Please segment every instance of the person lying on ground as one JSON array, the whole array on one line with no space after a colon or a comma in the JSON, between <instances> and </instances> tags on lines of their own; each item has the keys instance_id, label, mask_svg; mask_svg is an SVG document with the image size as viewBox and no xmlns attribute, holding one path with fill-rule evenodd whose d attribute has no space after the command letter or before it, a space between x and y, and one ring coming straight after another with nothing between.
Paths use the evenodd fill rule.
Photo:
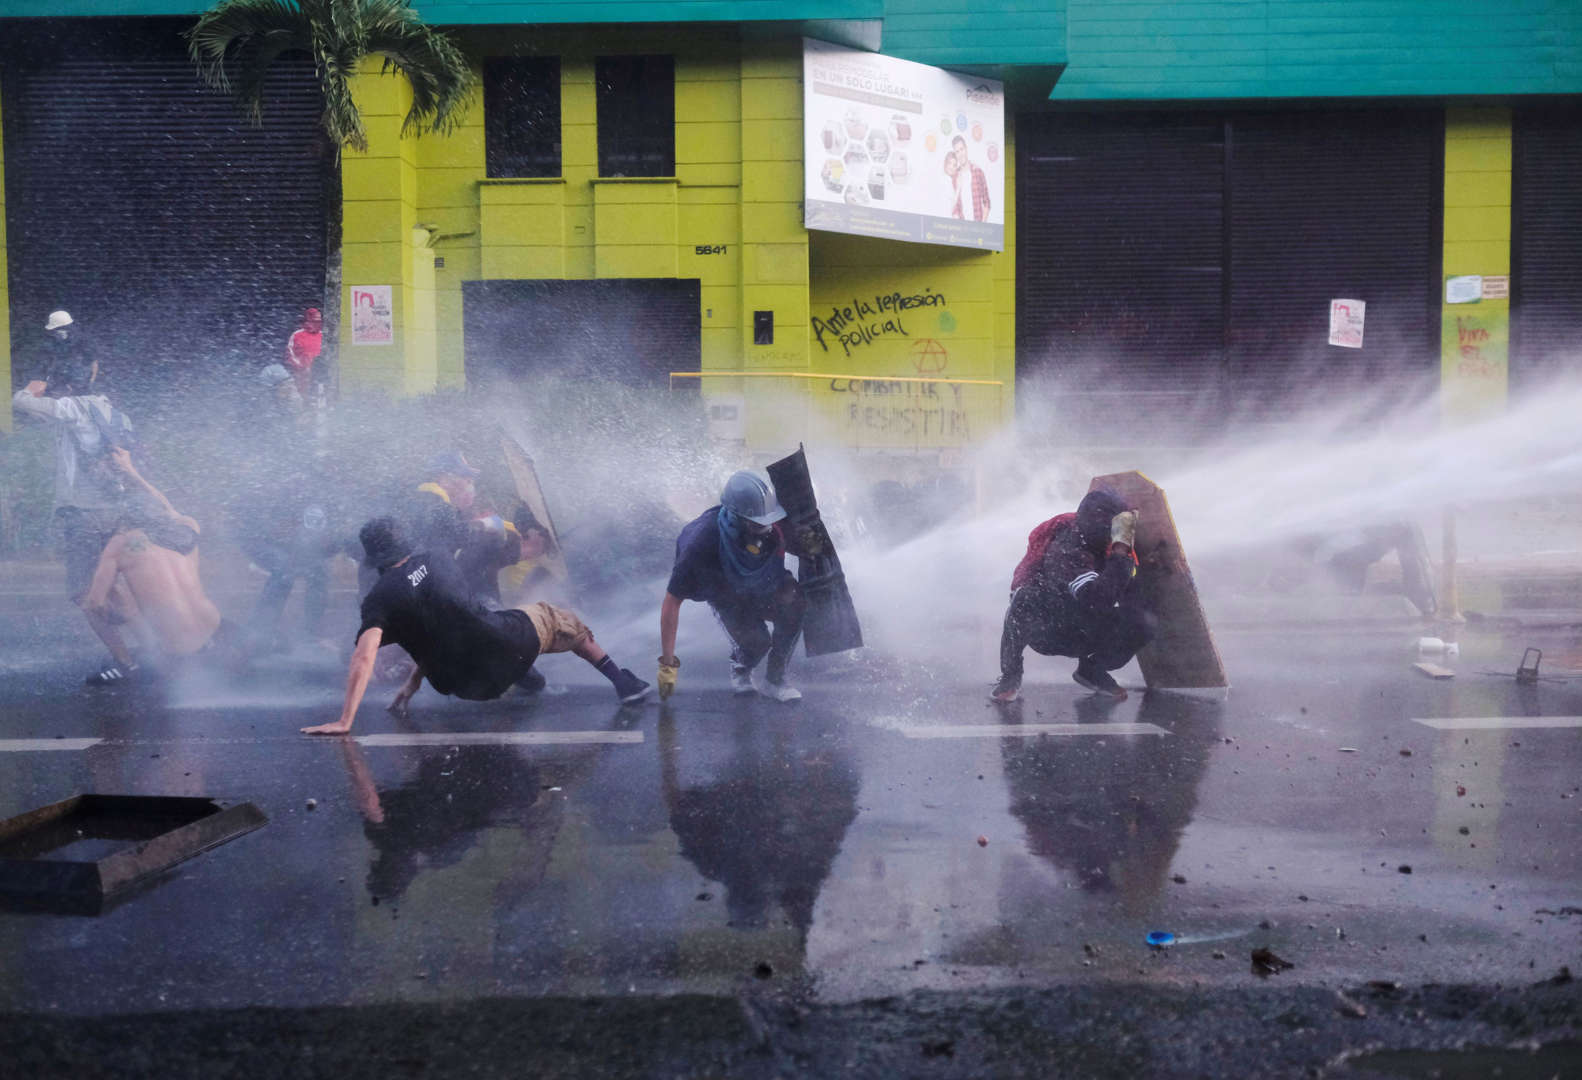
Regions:
<instances>
[{"instance_id":1,"label":"person lying on ground","mask_svg":"<svg viewBox=\"0 0 1582 1080\"><path fill-rule=\"evenodd\" d=\"M1013 574L1011 595L1002 630L1001 675L990 696L1002 704L1017 700L1023 677L1023 651L1029 647L1041 655L1075 657L1079 661L1072 678L1086 689L1123 701L1128 694L1109 673L1124 666L1153 636L1156 620L1134 586L1137 562L1133 549L1137 515L1112 491L1103 488L1087 493L1075 513L1062 514L1040 524L1030 533L1027 553Z\"/></svg>"},{"instance_id":2,"label":"person lying on ground","mask_svg":"<svg viewBox=\"0 0 1582 1080\"><path fill-rule=\"evenodd\" d=\"M675 562L660 612L661 646L658 679L661 700L673 693L681 663L674 653L681 603L687 599L708 603L732 640L732 690L740 695L757 691L782 703L800 700L801 692L785 683L786 667L801 633L807 602L800 585L784 565L787 543L777 523L786 516L769 484L751 471L738 471L726 483L719 503L685 526L677 540ZM765 683L755 689L751 671L766 656ZM817 537L801 535L792 554L810 550Z\"/></svg>"},{"instance_id":3,"label":"person lying on ground","mask_svg":"<svg viewBox=\"0 0 1582 1080\"><path fill-rule=\"evenodd\" d=\"M139 616L150 629L155 647L166 660L191 657L217 647L224 635L222 615L204 592L200 579L198 545L200 530L197 521L176 511L165 496L137 472L126 449L113 451L112 458L137 491L127 499L117 530L99 557L83 606L103 619L126 621ZM115 657L119 673L104 684L138 678L144 671L128 654ZM119 607L113 589L118 579L125 584L131 607Z\"/></svg>"},{"instance_id":4,"label":"person lying on ground","mask_svg":"<svg viewBox=\"0 0 1582 1080\"><path fill-rule=\"evenodd\" d=\"M382 644L398 644L410 654L416 666L389 708L401 716L426 677L439 693L476 701L493 700L527 678L540 653L574 652L608 678L623 705L644 699L650 685L614 662L596 642L590 630L574 612L542 603L495 611L487 610L471 595L452 556L414 551L394 518L376 518L363 525L359 535L367 561L381 575L362 603L362 621L350 663L342 713L336 722L301 728L305 734L341 734L351 730Z\"/></svg>"}]
</instances>

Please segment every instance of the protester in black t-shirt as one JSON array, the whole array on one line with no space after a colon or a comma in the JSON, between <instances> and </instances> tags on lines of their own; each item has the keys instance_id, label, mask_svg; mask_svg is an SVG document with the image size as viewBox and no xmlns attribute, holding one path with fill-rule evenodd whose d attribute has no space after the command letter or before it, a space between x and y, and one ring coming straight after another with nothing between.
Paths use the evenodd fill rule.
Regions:
<instances>
[{"instance_id":1,"label":"protester in black t-shirt","mask_svg":"<svg viewBox=\"0 0 1582 1080\"><path fill-rule=\"evenodd\" d=\"M800 699L800 692L784 683L786 667L800 634L806 603L800 586L784 565L787 544L776 524L786 516L767 483L751 472L739 471L728 480L718 506L710 508L684 528L677 542L676 559L661 608L661 649L658 679L661 699L673 692L680 664L673 653L681 604L685 599L709 603L732 640L732 689L737 693L754 693L751 671L767 654L766 681L759 692L784 703ZM764 623L773 622L773 633Z\"/></svg>"},{"instance_id":2,"label":"protester in black t-shirt","mask_svg":"<svg viewBox=\"0 0 1582 1080\"><path fill-rule=\"evenodd\" d=\"M400 716L426 676L438 692L471 700L492 700L525 678L540 653L575 652L609 679L623 704L641 701L650 685L614 663L575 612L541 603L498 611L485 610L471 595L453 557L412 551L393 518L377 518L364 525L359 535L368 563L381 575L361 604L362 620L350 666L342 714L337 722L301 728L307 734L338 734L350 731L373 669L377 651L382 644L398 644L412 656L416 666L389 708Z\"/></svg>"}]
</instances>

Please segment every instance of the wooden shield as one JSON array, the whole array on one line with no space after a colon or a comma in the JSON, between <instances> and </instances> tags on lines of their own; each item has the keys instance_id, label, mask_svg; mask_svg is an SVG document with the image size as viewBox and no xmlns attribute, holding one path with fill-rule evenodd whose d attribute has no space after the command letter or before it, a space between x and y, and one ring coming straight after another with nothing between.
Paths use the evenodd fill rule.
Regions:
<instances>
[{"instance_id":1,"label":"wooden shield","mask_svg":"<svg viewBox=\"0 0 1582 1080\"><path fill-rule=\"evenodd\" d=\"M1159 619L1155 639L1139 653L1137 659L1148 688L1221 688L1230 685L1200 602L1199 596L1164 491L1141 472L1132 471L1093 478L1089 491L1105 486L1116 492L1128 506L1139 511L1135 541L1140 570L1134 587L1142 589L1145 604Z\"/></svg>"}]
</instances>

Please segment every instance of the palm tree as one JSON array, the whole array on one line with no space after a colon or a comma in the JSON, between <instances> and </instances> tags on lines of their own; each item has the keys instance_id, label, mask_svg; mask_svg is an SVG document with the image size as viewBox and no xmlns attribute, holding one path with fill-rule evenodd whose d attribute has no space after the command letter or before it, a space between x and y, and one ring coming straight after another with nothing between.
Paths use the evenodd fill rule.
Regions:
<instances>
[{"instance_id":1,"label":"palm tree","mask_svg":"<svg viewBox=\"0 0 1582 1080\"><path fill-rule=\"evenodd\" d=\"M325 170L326 256L323 360L335 371L340 316L342 194L339 163L343 146L367 151L366 131L351 91L351 80L365 58L381 59L381 74L400 73L411 85L412 101L400 134L450 133L463 117L477 78L463 53L446 35L430 28L404 0L220 0L186 33L190 55L202 80L213 88L230 93L255 123L260 122L265 103L266 80L276 60L287 53L306 53L313 60L324 103L322 126L332 148Z\"/></svg>"}]
</instances>

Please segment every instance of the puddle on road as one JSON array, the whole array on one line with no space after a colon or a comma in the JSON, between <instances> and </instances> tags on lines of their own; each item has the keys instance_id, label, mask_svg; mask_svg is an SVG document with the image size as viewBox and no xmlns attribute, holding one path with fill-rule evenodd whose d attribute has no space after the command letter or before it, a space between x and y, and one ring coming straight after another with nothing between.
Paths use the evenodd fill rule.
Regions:
<instances>
[{"instance_id":1,"label":"puddle on road","mask_svg":"<svg viewBox=\"0 0 1582 1080\"><path fill-rule=\"evenodd\" d=\"M1349 1060L1347 1075L1420 1078L1439 1080L1485 1080L1494 1076L1504 1080L1538 1080L1582 1076L1582 1042L1561 1042L1543 1046L1535 1050L1517 1049L1473 1049L1457 1051L1379 1051Z\"/></svg>"}]
</instances>

